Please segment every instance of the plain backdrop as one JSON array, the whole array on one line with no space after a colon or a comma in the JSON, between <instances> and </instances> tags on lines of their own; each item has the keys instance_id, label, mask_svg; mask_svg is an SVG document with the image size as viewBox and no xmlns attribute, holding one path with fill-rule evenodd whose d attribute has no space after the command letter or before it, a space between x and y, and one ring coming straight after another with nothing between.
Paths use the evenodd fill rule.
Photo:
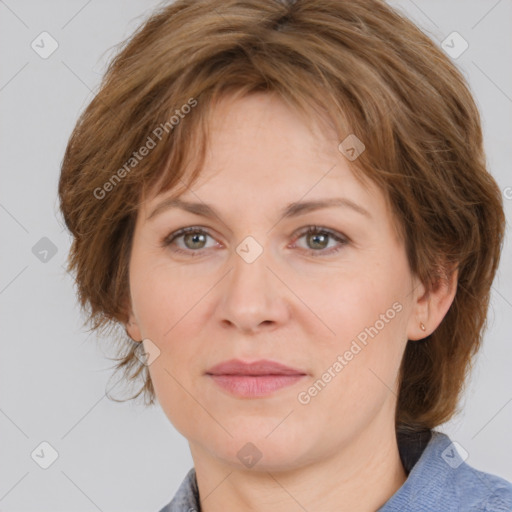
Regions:
<instances>
[{"instance_id":1,"label":"plain backdrop","mask_svg":"<svg viewBox=\"0 0 512 512\"><path fill-rule=\"evenodd\" d=\"M158 405L147 408L129 402L120 404L106 398L105 389L113 383L108 341L100 340L84 331L72 279L64 269L70 239L59 216L56 192L60 166L68 138L81 111L93 97L115 45L127 38L159 3L153 0L51 0L0 0L0 170L1 174L0 201L1 254L0 297L1 325L0 394L0 510L13 512L156 511L171 499L192 463L186 440L176 432ZM489 167L502 190L508 220L512 213L512 67L512 1L399 0L391 3L420 25L439 45L455 31L469 44L467 50L453 59L467 78L482 114ZM512 376L512 272L509 230L493 293L485 342L461 403L461 413L452 421L440 427L468 453L468 464L512 481ZM42 449L46 456L59 455L51 466L44 470L36 460ZM59 47L45 59L39 53L52 50L52 43ZM465 44L459 37L452 45Z\"/></svg>"}]
</instances>

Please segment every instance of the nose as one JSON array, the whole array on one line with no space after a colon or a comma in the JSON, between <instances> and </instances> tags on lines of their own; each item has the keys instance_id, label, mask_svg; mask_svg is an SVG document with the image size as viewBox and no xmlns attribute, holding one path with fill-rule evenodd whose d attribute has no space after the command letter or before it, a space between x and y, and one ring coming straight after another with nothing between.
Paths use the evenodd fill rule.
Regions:
<instances>
[{"instance_id":1,"label":"nose","mask_svg":"<svg viewBox=\"0 0 512 512\"><path fill-rule=\"evenodd\" d=\"M287 297L287 288L277 276L278 272L270 267L275 267L267 256L266 250L254 260L246 259L235 251L232 256L231 269L226 276L220 289L221 296L217 312L222 323L226 326L232 326L245 333L255 333L262 330L272 330L283 324L288 320L290 308Z\"/></svg>"}]
</instances>

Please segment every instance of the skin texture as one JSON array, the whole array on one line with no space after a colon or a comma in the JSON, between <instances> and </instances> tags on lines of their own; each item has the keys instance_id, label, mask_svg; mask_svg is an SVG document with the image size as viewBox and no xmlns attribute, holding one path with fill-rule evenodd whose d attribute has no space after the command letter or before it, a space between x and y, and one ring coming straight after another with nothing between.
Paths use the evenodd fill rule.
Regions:
<instances>
[{"instance_id":1,"label":"skin texture","mask_svg":"<svg viewBox=\"0 0 512 512\"><path fill-rule=\"evenodd\" d=\"M198 182L191 189L183 187L181 199L212 204L221 218L208 218L173 208L147 219L157 205L177 191L148 196L141 204L134 235L130 267L131 317L126 329L134 340L148 339L158 347L161 355L148 367L157 397L170 422L188 439L196 471L203 510L293 511L298 510L374 511L385 503L407 479L398 454L394 422L398 371L407 340L420 340L436 329L453 301L457 276L429 294L409 269L405 249L392 227L392 218L383 194L373 183L365 187L351 174L350 163L338 149L337 134L319 121L312 133L298 114L273 95L259 93L234 101L226 97L216 105L208 154ZM302 370L308 375L296 384L263 398L236 398L218 387L204 372L213 365L235 357L248 362L267 358ZM364 329L374 325L396 302L402 307L350 361L306 404L299 402L298 393L305 391L331 367ZM278 212L291 202L345 196L368 210L370 218L348 208L326 208L279 221ZM254 238L264 251L250 264L235 251L248 235ZM203 237L182 236L166 247L161 241L180 228L197 225L209 233ZM252 468L245 467L236 453L250 441L262 455ZM300 236L311 224L336 232L350 240L341 246L333 237ZM189 255L174 253L173 248L187 250Z\"/></svg>"}]
</instances>

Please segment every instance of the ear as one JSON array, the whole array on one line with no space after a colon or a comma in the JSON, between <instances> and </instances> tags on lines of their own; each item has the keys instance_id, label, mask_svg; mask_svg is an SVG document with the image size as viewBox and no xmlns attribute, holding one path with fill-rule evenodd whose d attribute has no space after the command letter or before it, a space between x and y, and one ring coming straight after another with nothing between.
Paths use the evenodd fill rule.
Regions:
<instances>
[{"instance_id":1,"label":"ear","mask_svg":"<svg viewBox=\"0 0 512 512\"><path fill-rule=\"evenodd\" d=\"M457 290L458 274L458 268L453 268L448 276L446 274L438 279L434 287L428 292L425 286L415 275L414 282L414 301L413 308L408 325L407 334L409 340L419 340L425 338L434 332L440 324L448 311L454 299ZM421 329L420 325L421 323L425 326L425 330Z\"/></svg>"},{"instance_id":2,"label":"ear","mask_svg":"<svg viewBox=\"0 0 512 512\"><path fill-rule=\"evenodd\" d=\"M133 312L130 307L129 318L125 325L126 332L133 341L140 342L142 339L141 331L139 327L138 323Z\"/></svg>"}]
</instances>

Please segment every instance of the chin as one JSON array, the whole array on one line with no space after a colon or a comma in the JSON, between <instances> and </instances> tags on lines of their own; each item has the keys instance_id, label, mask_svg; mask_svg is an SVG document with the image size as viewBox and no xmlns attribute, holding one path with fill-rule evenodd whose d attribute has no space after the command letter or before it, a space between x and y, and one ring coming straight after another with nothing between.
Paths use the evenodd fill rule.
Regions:
<instances>
[{"instance_id":1,"label":"chin","mask_svg":"<svg viewBox=\"0 0 512 512\"><path fill-rule=\"evenodd\" d=\"M229 437L228 434L218 434L214 438L203 438L201 444L215 457L237 470L260 471L289 471L306 464L312 459L309 454L314 448L312 444L313 436L297 429L284 429L278 432L283 425L275 428L278 423L274 420L264 423L258 417L258 425L250 425L250 421L245 421L236 428L227 428L233 437ZM267 428L269 424L273 424L271 428ZM290 430L294 431L292 436ZM307 446L309 441L311 446Z\"/></svg>"}]
</instances>

